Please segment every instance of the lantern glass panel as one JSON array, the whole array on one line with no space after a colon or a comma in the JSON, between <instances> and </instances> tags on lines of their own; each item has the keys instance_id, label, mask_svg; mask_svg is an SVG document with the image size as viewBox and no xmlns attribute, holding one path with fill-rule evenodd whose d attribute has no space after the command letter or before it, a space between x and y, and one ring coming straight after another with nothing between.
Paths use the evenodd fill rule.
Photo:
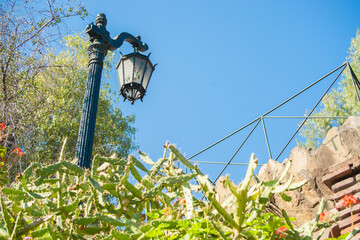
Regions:
<instances>
[{"instance_id":1,"label":"lantern glass panel","mask_svg":"<svg viewBox=\"0 0 360 240\"><path fill-rule=\"evenodd\" d=\"M140 57L136 57L135 59L134 76L133 82L140 84L143 78L145 67L147 63L146 59L144 59Z\"/></svg>"},{"instance_id":2,"label":"lantern glass panel","mask_svg":"<svg viewBox=\"0 0 360 240\"><path fill-rule=\"evenodd\" d=\"M131 58L124 59L123 62L124 80L124 84L127 84L132 82L133 76L133 70L134 66L133 61L134 61L134 57L129 57Z\"/></svg>"},{"instance_id":3,"label":"lantern glass panel","mask_svg":"<svg viewBox=\"0 0 360 240\"><path fill-rule=\"evenodd\" d=\"M145 63L147 64L146 70L144 76L143 82L142 85L145 90L146 90L150 79L152 73L154 69L154 68L150 62Z\"/></svg>"},{"instance_id":4,"label":"lantern glass panel","mask_svg":"<svg viewBox=\"0 0 360 240\"><path fill-rule=\"evenodd\" d=\"M124 84L124 78L123 65L124 67L122 60L117 66L117 72L118 78L119 86L120 90Z\"/></svg>"}]
</instances>

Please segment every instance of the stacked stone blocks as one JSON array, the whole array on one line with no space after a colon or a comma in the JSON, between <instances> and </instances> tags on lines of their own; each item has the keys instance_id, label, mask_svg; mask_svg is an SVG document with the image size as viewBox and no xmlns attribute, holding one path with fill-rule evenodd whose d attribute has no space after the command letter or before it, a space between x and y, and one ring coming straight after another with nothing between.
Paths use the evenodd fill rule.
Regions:
<instances>
[{"instance_id":1,"label":"stacked stone blocks","mask_svg":"<svg viewBox=\"0 0 360 240\"><path fill-rule=\"evenodd\" d=\"M346 195L352 195L358 199L360 198L360 161L359 157L355 157L348 160L339 164L334 165L330 167L328 173L322 179L323 183L329 188L333 191L333 199L336 203L335 207L339 211L339 215L340 219L337 226L340 230L341 235L349 232L356 227L360 227L360 203L355 204L350 207L343 206L342 202L342 198Z\"/></svg>"}]
</instances>

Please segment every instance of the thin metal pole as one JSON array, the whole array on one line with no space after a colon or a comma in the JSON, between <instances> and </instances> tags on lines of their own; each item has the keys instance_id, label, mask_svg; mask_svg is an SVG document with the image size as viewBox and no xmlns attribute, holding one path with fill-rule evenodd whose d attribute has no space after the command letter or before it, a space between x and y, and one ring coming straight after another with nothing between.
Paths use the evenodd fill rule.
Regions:
<instances>
[{"instance_id":1,"label":"thin metal pole","mask_svg":"<svg viewBox=\"0 0 360 240\"><path fill-rule=\"evenodd\" d=\"M360 99L358 91L359 86L357 77L356 76L351 67L349 62L347 62L347 65L349 69L352 80L354 87L357 97L357 98L360 105Z\"/></svg>"},{"instance_id":2,"label":"thin metal pole","mask_svg":"<svg viewBox=\"0 0 360 240\"><path fill-rule=\"evenodd\" d=\"M349 66L350 72L356 83L359 88L360 88L360 83L357 77L350 64L349 62L348 65Z\"/></svg>"},{"instance_id":3,"label":"thin metal pole","mask_svg":"<svg viewBox=\"0 0 360 240\"><path fill-rule=\"evenodd\" d=\"M327 93L331 88L333 85L337 80L344 70L346 68L344 67L336 77L335 79L324 93L316 104L313 108L308 115L309 116L310 116L322 100ZM306 117L302 122L300 126L297 129L285 146L279 154L275 160L279 160L278 159L290 143L302 127L305 123L307 121L308 117Z\"/></svg>"},{"instance_id":4,"label":"thin metal pole","mask_svg":"<svg viewBox=\"0 0 360 240\"><path fill-rule=\"evenodd\" d=\"M307 90L321 81L330 75L346 65L346 63L343 64L329 73L319 79L302 90L297 93L280 104L275 107L264 114L262 115L265 116L272 112L283 105L299 95Z\"/></svg>"},{"instance_id":5,"label":"thin metal pole","mask_svg":"<svg viewBox=\"0 0 360 240\"><path fill-rule=\"evenodd\" d=\"M214 181L213 180L213 185L215 184L218 179L225 170L227 167L231 162L234 158L245 143L251 135L256 128L260 122L260 120L258 120L258 122L256 124L250 132L242 143L236 151L231 158L226 164L222 170L218 175Z\"/></svg>"},{"instance_id":6,"label":"thin metal pole","mask_svg":"<svg viewBox=\"0 0 360 240\"><path fill-rule=\"evenodd\" d=\"M260 117L252 121L235 131L223 138L214 143L207 147L195 154L188 158L188 160L189 160L195 157L205 151L211 148L219 143L223 141L240 131L251 125L255 122L260 119Z\"/></svg>"},{"instance_id":7,"label":"thin metal pole","mask_svg":"<svg viewBox=\"0 0 360 240\"><path fill-rule=\"evenodd\" d=\"M266 129L263 115L261 118L261 120L262 124L265 138L268 151L269 155L269 158L272 159L272 156L270 147L269 143Z\"/></svg>"},{"instance_id":8,"label":"thin metal pole","mask_svg":"<svg viewBox=\"0 0 360 240\"><path fill-rule=\"evenodd\" d=\"M356 84L359 89L360 89L360 83L355 73L351 67L350 68L351 72L352 70L352 75L354 78Z\"/></svg>"},{"instance_id":9,"label":"thin metal pole","mask_svg":"<svg viewBox=\"0 0 360 240\"><path fill-rule=\"evenodd\" d=\"M313 83L308 86L294 95L278 105L264 114L263 114L259 117L250 122L244 126L233 132L228 135L200 151L188 158L188 160L193 158L200 154L216 145L230 137L257 121L261 118L261 116L265 116L272 112L283 105L299 95L305 91L318 83L330 75L346 65L348 63L345 63L343 64L324 76L317 80Z\"/></svg>"},{"instance_id":10,"label":"thin metal pole","mask_svg":"<svg viewBox=\"0 0 360 240\"><path fill-rule=\"evenodd\" d=\"M351 116L264 116L264 118L270 118L268 119L275 118L273 119L281 118L288 119L286 118L291 119L300 119L307 118L311 119L326 118L347 118Z\"/></svg>"},{"instance_id":11,"label":"thin metal pole","mask_svg":"<svg viewBox=\"0 0 360 240\"><path fill-rule=\"evenodd\" d=\"M220 162L204 161L195 161L191 160L190 162L195 163L211 164L224 165L228 163L225 162ZM242 166L246 166L250 164L248 163L230 163L227 165ZM258 166L262 166L265 164L258 164Z\"/></svg>"}]
</instances>

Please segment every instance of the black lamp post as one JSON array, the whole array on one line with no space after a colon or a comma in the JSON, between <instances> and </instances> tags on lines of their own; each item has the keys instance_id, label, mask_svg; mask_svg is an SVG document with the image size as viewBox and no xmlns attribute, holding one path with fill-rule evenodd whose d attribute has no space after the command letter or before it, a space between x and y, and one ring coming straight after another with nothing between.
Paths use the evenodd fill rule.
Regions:
<instances>
[{"instance_id":1,"label":"black lamp post","mask_svg":"<svg viewBox=\"0 0 360 240\"><path fill-rule=\"evenodd\" d=\"M85 168L90 168L95 126L100 87L102 68L103 70L103 60L109 50L112 51L118 48L126 41L134 46L135 52L122 57L117 67L120 89L120 93L124 96L124 100L127 99L132 103L138 99L142 99L146 92L147 87L154 68L148 57L137 52L139 51L144 52L148 50L147 44L143 43L139 36L134 36L126 32L122 33L114 38L111 38L109 33L106 29L107 20L105 14L101 13L96 16L95 24L91 23L86 28L86 32L90 37L91 44L88 50L89 55L88 76L85 92L82 112L75 155L78 159L78 166Z\"/></svg>"}]
</instances>

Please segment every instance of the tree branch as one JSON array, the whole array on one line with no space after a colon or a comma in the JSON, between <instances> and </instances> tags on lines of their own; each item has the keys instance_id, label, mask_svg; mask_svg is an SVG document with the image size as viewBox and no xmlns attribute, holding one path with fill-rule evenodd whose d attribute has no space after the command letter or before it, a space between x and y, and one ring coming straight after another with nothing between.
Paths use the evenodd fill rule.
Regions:
<instances>
[{"instance_id":1,"label":"tree branch","mask_svg":"<svg viewBox=\"0 0 360 240\"><path fill-rule=\"evenodd\" d=\"M54 215L49 215L44 217L39 219L40 220L35 221L28 225L23 228L16 233L16 236L20 236L26 233L37 226L46 221L50 220Z\"/></svg>"},{"instance_id":2,"label":"tree branch","mask_svg":"<svg viewBox=\"0 0 360 240\"><path fill-rule=\"evenodd\" d=\"M23 41L14 48L14 50L16 49L36 36L46 27L53 21L55 20L55 17L54 16L43 25L33 34L29 37Z\"/></svg>"}]
</instances>

